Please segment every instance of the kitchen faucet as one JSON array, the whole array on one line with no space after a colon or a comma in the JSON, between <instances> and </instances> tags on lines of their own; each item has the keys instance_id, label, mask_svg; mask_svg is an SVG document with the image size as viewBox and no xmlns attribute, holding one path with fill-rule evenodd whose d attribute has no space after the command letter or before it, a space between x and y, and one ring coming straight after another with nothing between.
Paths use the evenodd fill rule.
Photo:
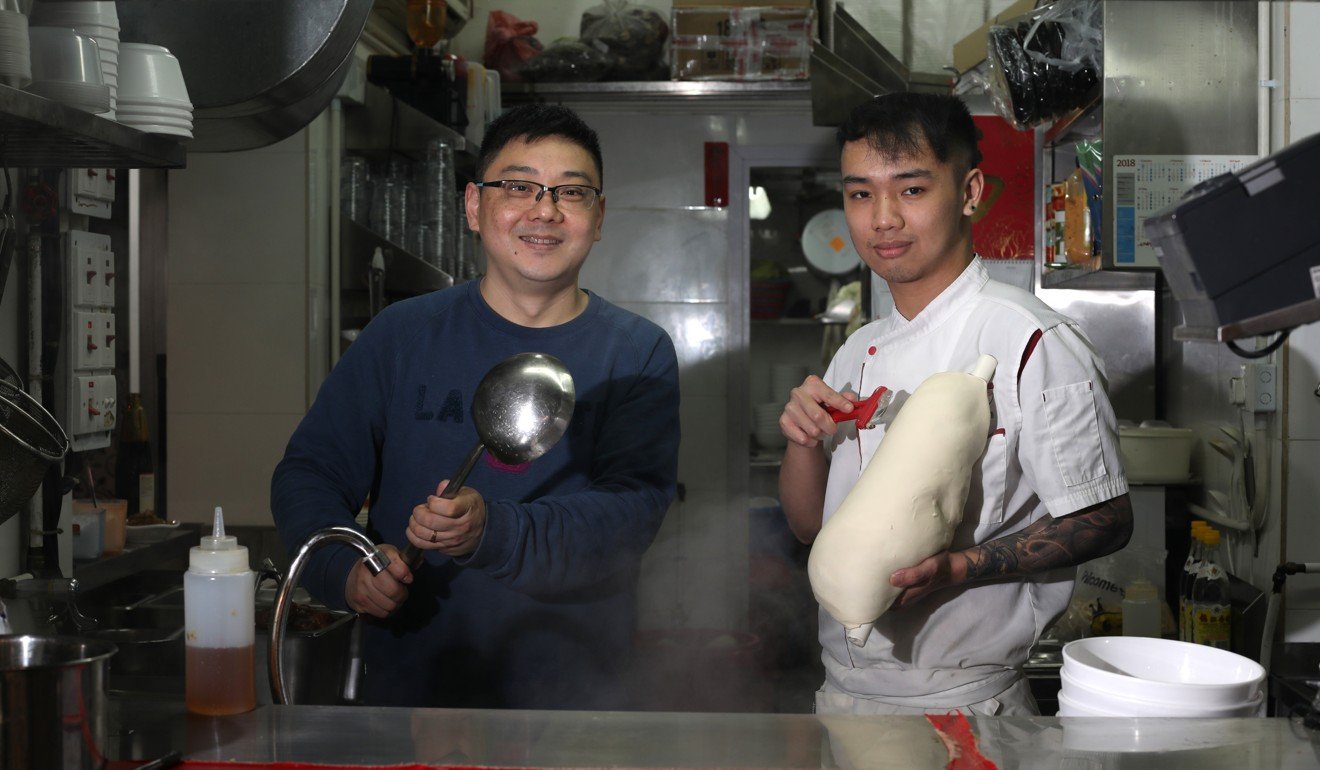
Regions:
<instances>
[{"instance_id":1,"label":"kitchen faucet","mask_svg":"<svg viewBox=\"0 0 1320 770\"><path fill-rule=\"evenodd\" d=\"M293 592L298 584L301 572L310 554L319 547L330 542L343 542L356 548L363 553L367 567L375 575L384 570L390 561L367 536L359 531L346 526L332 526L313 533L297 552L276 597L272 613L268 655L270 686L274 703L286 706L289 702L285 689L282 656L283 637Z\"/></svg>"}]
</instances>

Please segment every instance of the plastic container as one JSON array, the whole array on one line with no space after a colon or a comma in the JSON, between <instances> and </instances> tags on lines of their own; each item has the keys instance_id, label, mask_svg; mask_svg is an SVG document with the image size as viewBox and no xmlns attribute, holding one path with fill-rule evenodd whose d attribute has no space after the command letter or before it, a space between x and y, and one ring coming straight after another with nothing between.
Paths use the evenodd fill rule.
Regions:
<instances>
[{"instance_id":1,"label":"plastic container","mask_svg":"<svg viewBox=\"0 0 1320 770\"><path fill-rule=\"evenodd\" d=\"M1167 427L1119 427L1120 454L1128 481L1134 483L1175 483L1190 479L1190 461L1196 438L1194 431L1190 429Z\"/></svg>"},{"instance_id":2,"label":"plastic container","mask_svg":"<svg viewBox=\"0 0 1320 770\"><path fill-rule=\"evenodd\" d=\"M255 709L255 573L250 569L247 549L239 545L235 537L225 535L222 508L216 507L214 517L213 535L201 537L201 544L190 549L190 566L184 578L185 626L185 698L188 711L213 716L242 713Z\"/></svg>"},{"instance_id":3,"label":"plastic container","mask_svg":"<svg viewBox=\"0 0 1320 770\"><path fill-rule=\"evenodd\" d=\"M1126 587L1124 597L1121 604L1122 622L1122 635L1127 636L1161 637L1161 600L1158 596L1155 585L1144 579L1138 577Z\"/></svg>"}]
</instances>

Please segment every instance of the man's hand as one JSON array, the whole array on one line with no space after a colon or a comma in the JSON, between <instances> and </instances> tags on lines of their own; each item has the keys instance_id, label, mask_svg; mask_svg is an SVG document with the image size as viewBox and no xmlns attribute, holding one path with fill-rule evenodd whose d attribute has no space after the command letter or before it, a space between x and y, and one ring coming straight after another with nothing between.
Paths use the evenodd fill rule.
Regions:
<instances>
[{"instance_id":1,"label":"man's hand","mask_svg":"<svg viewBox=\"0 0 1320 770\"><path fill-rule=\"evenodd\" d=\"M946 586L963 582L966 570L966 559L963 555L942 551L925 559L912 567L897 570L890 575L891 585L904 589L894 602L892 608L901 609L917 602L926 595Z\"/></svg>"},{"instance_id":2,"label":"man's hand","mask_svg":"<svg viewBox=\"0 0 1320 770\"><path fill-rule=\"evenodd\" d=\"M851 412L853 408L851 401L825 384L818 376L811 375L798 387L793 389L779 421L781 432L790 442L805 447L816 447L823 438L836 432L837 425L823 407L830 406L846 412Z\"/></svg>"},{"instance_id":3,"label":"man's hand","mask_svg":"<svg viewBox=\"0 0 1320 770\"><path fill-rule=\"evenodd\" d=\"M357 612L380 618L386 618L398 609L408 596L408 586L414 578L395 546L383 544L378 547L390 559L389 566L379 574L373 576L365 561L359 559L350 572L346 583L345 598L350 608Z\"/></svg>"},{"instance_id":4,"label":"man's hand","mask_svg":"<svg viewBox=\"0 0 1320 770\"><path fill-rule=\"evenodd\" d=\"M464 556L475 551L480 543L486 520L486 508L484 499L476 490L464 486L452 500L439 497L449 483L446 479L437 487L436 494L428 497L426 503L415 507L406 532L409 541L421 550L435 550L452 557Z\"/></svg>"}]
</instances>

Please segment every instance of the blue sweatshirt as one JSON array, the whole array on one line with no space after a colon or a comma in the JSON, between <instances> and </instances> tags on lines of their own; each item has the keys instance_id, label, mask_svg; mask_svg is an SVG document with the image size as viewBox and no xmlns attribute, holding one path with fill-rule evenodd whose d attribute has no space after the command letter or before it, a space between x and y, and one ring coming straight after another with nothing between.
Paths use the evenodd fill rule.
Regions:
<instances>
[{"instance_id":1,"label":"blue sweatshirt","mask_svg":"<svg viewBox=\"0 0 1320 770\"><path fill-rule=\"evenodd\" d=\"M428 550L403 607L386 621L364 618L364 700L371 705L604 709L625 707L623 674L635 626L639 558L655 537L676 488L679 396L676 356L669 336L657 326L594 295L582 315L554 328L526 328L507 321L487 306L475 281L391 305L367 326L326 379L308 413L295 431L272 480L272 509L278 530L291 555L316 530L333 525L351 525L364 500L371 499L367 534L376 542L403 547L410 512L457 470L478 439L470 414L471 398L485 373L511 354L543 352L563 360L575 380L576 404L568 432L546 455L522 466L506 466L486 453L465 481L486 500L488 515L480 545L473 553L456 559ZM322 547L310 558L301 584L329 606L346 607L343 588L359 553L337 542Z\"/></svg>"}]
</instances>

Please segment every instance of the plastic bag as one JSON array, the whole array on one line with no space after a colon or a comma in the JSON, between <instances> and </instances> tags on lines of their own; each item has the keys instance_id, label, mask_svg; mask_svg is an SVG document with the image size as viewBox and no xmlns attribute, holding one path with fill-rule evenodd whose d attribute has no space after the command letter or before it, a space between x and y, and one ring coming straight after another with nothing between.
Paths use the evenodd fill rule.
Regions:
<instances>
[{"instance_id":1,"label":"plastic bag","mask_svg":"<svg viewBox=\"0 0 1320 770\"><path fill-rule=\"evenodd\" d=\"M1103 78L1103 14L1099 0L1062 0L1000 25L991 26L987 34L988 65L992 101L997 112L1021 130L1052 120L1084 105L1095 92Z\"/></svg>"},{"instance_id":2,"label":"plastic bag","mask_svg":"<svg viewBox=\"0 0 1320 770\"><path fill-rule=\"evenodd\" d=\"M607 76L611 80L654 80L668 78L668 69L662 58L663 46L670 30L663 16L653 9L624 0L604 0L604 4L587 9L581 16L580 35L582 42L595 48L610 58L611 68Z\"/></svg>"},{"instance_id":3,"label":"plastic bag","mask_svg":"<svg viewBox=\"0 0 1320 770\"><path fill-rule=\"evenodd\" d=\"M504 11L491 11L488 17L483 62L488 69L496 69L500 74L502 82L521 82L519 71L526 62L533 59L541 53L543 46L535 36L539 26L533 21L523 21Z\"/></svg>"},{"instance_id":4,"label":"plastic bag","mask_svg":"<svg viewBox=\"0 0 1320 770\"><path fill-rule=\"evenodd\" d=\"M1065 641L1084 637L1122 634L1122 600L1128 584L1139 578L1145 579L1156 586L1158 595L1163 603L1165 580L1164 568L1166 551L1130 545L1122 550L1079 565L1072 598L1067 609L1055 626L1058 637ZM1161 614L1168 617L1161 625L1167 630L1172 627L1172 613L1166 605Z\"/></svg>"},{"instance_id":5,"label":"plastic bag","mask_svg":"<svg viewBox=\"0 0 1320 770\"><path fill-rule=\"evenodd\" d=\"M557 41L539 55L523 63L518 70L524 80L531 82L592 82L602 80L611 69L611 60L606 54L580 41L566 39Z\"/></svg>"}]
</instances>

